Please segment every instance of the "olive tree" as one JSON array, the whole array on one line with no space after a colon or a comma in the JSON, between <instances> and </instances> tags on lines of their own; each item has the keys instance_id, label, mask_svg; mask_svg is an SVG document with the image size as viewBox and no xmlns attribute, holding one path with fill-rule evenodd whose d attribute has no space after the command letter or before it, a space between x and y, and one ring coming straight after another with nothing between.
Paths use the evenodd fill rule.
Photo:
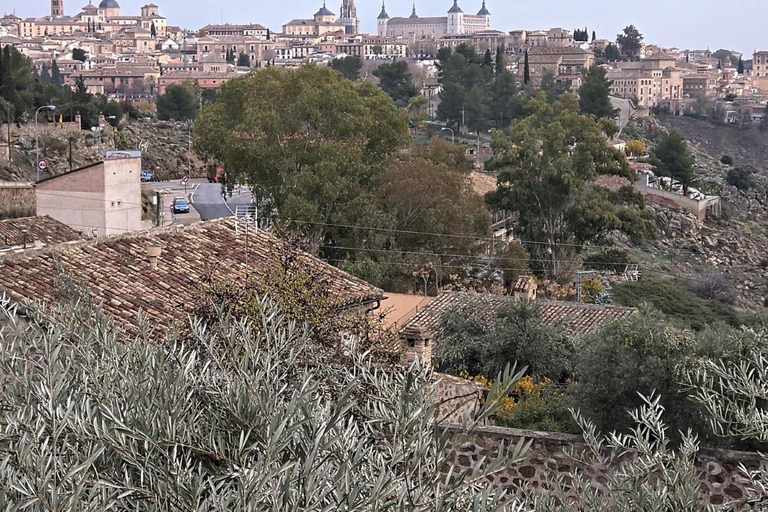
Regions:
<instances>
[{"instance_id":1,"label":"olive tree","mask_svg":"<svg viewBox=\"0 0 768 512\"><path fill-rule=\"evenodd\" d=\"M526 446L502 449L497 458L484 458L472 469L461 470L451 462L450 436L436 420L436 378L418 364L403 370L382 369L366 353L327 354L312 343L312 327L287 318L268 297L254 303L248 320L240 320L222 306L215 325L192 319L160 341L146 318L137 317L138 333L129 336L114 327L76 282L64 280L58 300L51 306L31 305L23 313L4 298L0 304L4 327L0 333L0 509L9 511L118 510L155 511L271 510L292 511L447 510L497 511L513 509L513 497L484 484L488 475L521 456ZM462 425L467 430L493 413L497 404L489 399L475 418L465 414ZM505 394L520 376L506 371L496 392Z\"/></svg>"}]
</instances>

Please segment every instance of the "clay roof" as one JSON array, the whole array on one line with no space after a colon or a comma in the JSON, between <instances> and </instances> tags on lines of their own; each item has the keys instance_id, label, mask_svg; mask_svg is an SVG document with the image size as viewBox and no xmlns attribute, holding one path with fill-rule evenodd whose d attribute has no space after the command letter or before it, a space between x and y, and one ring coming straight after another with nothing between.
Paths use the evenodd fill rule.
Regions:
<instances>
[{"instance_id":1,"label":"clay roof","mask_svg":"<svg viewBox=\"0 0 768 512\"><path fill-rule=\"evenodd\" d=\"M60 270L85 284L94 298L102 303L103 311L114 318L116 326L130 332L135 332L139 311L161 331L186 320L195 296L206 281L219 281L242 286L246 276L245 231L242 224L237 232L233 218L223 219L79 242L71 242L0 256L0 293L6 292L15 300L23 304L31 300L51 301L55 293L55 282ZM297 253L297 266L323 276L341 308L382 298L382 291L308 254ZM248 236L248 275L253 279L262 278L273 263L287 253L279 239L263 231L250 228ZM146 247L157 244L162 250L156 269L151 269Z\"/></svg>"},{"instance_id":2,"label":"clay roof","mask_svg":"<svg viewBox=\"0 0 768 512\"><path fill-rule=\"evenodd\" d=\"M635 313L636 309L606 305L599 305L568 302L537 300L536 304L540 309L543 321L548 325L562 325L574 335L580 335L588 333L606 321L624 319ZM418 328L426 335L434 338L439 336L442 329L442 323L441 318L444 312L453 310L458 307L473 305L481 305L484 309L484 318L490 324L494 317L497 309L515 299L508 296L485 294L475 294L460 292L448 292L440 295L423 308L403 325L401 331L407 330L412 331Z\"/></svg>"},{"instance_id":3,"label":"clay roof","mask_svg":"<svg viewBox=\"0 0 768 512\"><path fill-rule=\"evenodd\" d=\"M0 251L22 248L26 244L30 248L84 239L83 235L64 224L48 216L28 217L0 221ZM23 230L27 231L26 235Z\"/></svg>"}]
</instances>

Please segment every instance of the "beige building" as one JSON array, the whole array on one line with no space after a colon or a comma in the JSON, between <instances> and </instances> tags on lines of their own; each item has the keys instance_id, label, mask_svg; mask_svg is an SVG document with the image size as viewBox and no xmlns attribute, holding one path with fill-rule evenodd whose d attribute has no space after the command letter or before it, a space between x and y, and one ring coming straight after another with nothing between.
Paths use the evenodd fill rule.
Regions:
<instances>
[{"instance_id":1,"label":"beige building","mask_svg":"<svg viewBox=\"0 0 768 512\"><path fill-rule=\"evenodd\" d=\"M142 228L141 217L142 213L141 198L141 159L131 157L109 159L56 176L42 180L35 185L37 216L47 215L78 231L82 231L90 236L103 236L137 231Z\"/></svg>"},{"instance_id":2,"label":"beige building","mask_svg":"<svg viewBox=\"0 0 768 512\"><path fill-rule=\"evenodd\" d=\"M336 19L335 14L328 9L325 3L317 12L312 19L295 19L283 25L283 32L285 35L298 36L319 36L331 32L338 32L345 33L345 25Z\"/></svg>"},{"instance_id":3,"label":"beige building","mask_svg":"<svg viewBox=\"0 0 768 512\"><path fill-rule=\"evenodd\" d=\"M528 50L530 78L534 84L539 84L545 72L553 72L557 81L569 81L574 90L579 89L581 82L582 70L591 66L594 62L594 55L590 52L577 47L535 47ZM524 79L524 66L519 64L517 72L520 79Z\"/></svg>"},{"instance_id":4,"label":"beige building","mask_svg":"<svg viewBox=\"0 0 768 512\"><path fill-rule=\"evenodd\" d=\"M390 18L383 2L381 12L377 19L378 35L383 36L419 39L430 35L441 36L448 34L471 34L477 32L489 30L491 25L491 14L487 9L485 0L483 0L481 8L476 15L464 13L458 4L458 0L454 0L453 5L447 12L447 16L431 17L420 17L416 12L415 4L410 17L398 17Z\"/></svg>"},{"instance_id":5,"label":"beige building","mask_svg":"<svg viewBox=\"0 0 768 512\"><path fill-rule=\"evenodd\" d=\"M758 51L753 54L752 71L751 84L752 88L762 92L768 92L768 51Z\"/></svg>"}]
</instances>

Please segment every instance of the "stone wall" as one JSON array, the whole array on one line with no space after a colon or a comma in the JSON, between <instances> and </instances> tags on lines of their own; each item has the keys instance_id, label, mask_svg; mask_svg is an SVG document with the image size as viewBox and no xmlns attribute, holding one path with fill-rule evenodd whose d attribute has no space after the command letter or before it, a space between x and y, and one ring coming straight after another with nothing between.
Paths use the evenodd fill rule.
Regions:
<instances>
[{"instance_id":1,"label":"stone wall","mask_svg":"<svg viewBox=\"0 0 768 512\"><path fill-rule=\"evenodd\" d=\"M499 444L513 445L530 440L532 445L524 461L516 464L509 464L505 470L493 475L493 485L517 492L523 487L530 489L539 489L546 485L547 480L559 474L566 474L578 467L590 481L593 488L605 490L605 467L585 466L571 458L567 453L584 448L583 439L579 436L494 427L480 427L471 435L463 434L458 427L448 427L454 435L452 460L462 468L472 468L481 457L497 452ZM697 457L696 466L700 472L703 492L707 504L719 506L744 500L747 495L748 480L739 472L739 463L751 469L763 468L768 471L768 462L755 453L720 450L702 450Z\"/></svg>"},{"instance_id":2,"label":"stone wall","mask_svg":"<svg viewBox=\"0 0 768 512\"><path fill-rule=\"evenodd\" d=\"M0 182L0 217L7 217L28 216L35 215L36 200L33 186L29 183L5 182Z\"/></svg>"}]
</instances>

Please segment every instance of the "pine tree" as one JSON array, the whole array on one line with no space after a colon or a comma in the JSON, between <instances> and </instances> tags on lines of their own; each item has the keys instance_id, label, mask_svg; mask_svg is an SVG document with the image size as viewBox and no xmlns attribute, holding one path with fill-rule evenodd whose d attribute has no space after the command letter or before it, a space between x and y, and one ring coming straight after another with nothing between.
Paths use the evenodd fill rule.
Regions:
<instances>
[{"instance_id":1,"label":"pine tree","mask_svg":"<svg viewBox=\"0 0 768 512\"><path fill-rule=\"evenodd\" d=\"M593 43L596 39L596 33L593 29L592 36L592 41Z\"/></svg>"},{"instance_id":2,"label":"pine tree","mask_svg":"<svg viewBox=\"0 0 768 512\"><path fill-rule=\"evenodd\" d=\"M157 33L155 24L153 21L150 28L151 36L151 37L155 38L157 37Z\"/></svg>"},{"instance_id":3,"label":"pine tree","mask_svg":"<svg viewBox=\"0 0 768 512\"><path fill-rule=\"evenodd\" d=\"M737 71L740 75L743 75L744 73L744 64L742 58L740 57L738 62Z\"/></svg>"},{"instance_id":4,"label":"pine tree","mask_svg":"<svg viewBox=\"0 0 768 512\"><path fill-rule=\"evenodd\" d=\"M527 49L525 53L524 68L524 83L527 85L530 81L530 76L529 57Z\"/></svg>"}]
</instances>

